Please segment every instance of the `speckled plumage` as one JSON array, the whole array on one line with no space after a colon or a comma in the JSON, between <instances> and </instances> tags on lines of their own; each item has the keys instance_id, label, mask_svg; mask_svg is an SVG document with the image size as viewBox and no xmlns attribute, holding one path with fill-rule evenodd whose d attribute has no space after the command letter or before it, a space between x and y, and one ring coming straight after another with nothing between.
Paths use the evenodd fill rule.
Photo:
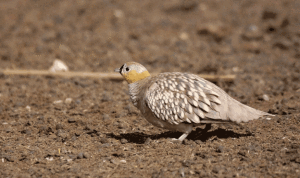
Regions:
<instances>
[{"instance_id":1,"label":"speckled plumage","mask_svg":"<svg viewBox=\"0 0 300 178\"><path fill-rule=\"evenodd\" d=\"M194 123L200 123L200 118L205 119L205 114L211 111L217 111L217 107L212 107L212 101L216 105L220 105L221 101L216 97L220 96L214 92L204 92L211 90L207 86L205 81L199 77L195 75L191 74L179 73L164 73L152 78L152 82L145 96L147 105L155 115L158 118L166 121L172 124L178 124L183 122ZM218 119L217 116L215 116L215 119Z\"/></svg>"},{"instance_id":2,"label":"speckled plumage","mask_svg":"<svg viewBox=\"0 0 300 178\"><path fill-rule=\"evenodd\" d=\"M141 112L146 119L155 126L185 133L178 139L181 141L185 139L187 135L191 132L193 127L202 124L234 122L238 123L243 122L247 122L254 119L257 119L262 116L272 115L244 105L232 98L216 85L194 74L174 72L172 73L162 73L156 76L147 76L142 79L129 84L129 91L132 102ZM139 68L140 72L145 72L146 69L141 65L137 63L131 62L129 65L125 64L118 70L126 79L128 73L135 69ZM129 70L125 72L124 66ZM134 81L132 78L130 81Z\"/></svg>"}]
</instances>

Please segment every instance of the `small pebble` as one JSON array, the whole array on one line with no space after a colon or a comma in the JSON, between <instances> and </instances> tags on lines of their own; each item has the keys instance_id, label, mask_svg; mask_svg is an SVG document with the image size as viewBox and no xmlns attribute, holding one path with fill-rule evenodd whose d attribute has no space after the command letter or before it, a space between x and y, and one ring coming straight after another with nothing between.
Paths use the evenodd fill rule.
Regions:
<instances>
[{"instance_id":1,"label":"small pebble","mask_svg":"<svg viewBox=\"0 0 300 178\"><path fill-rule=\"evenodd\" d=\"M150 140L152 139L148 137L145 142L145 144L150 144L152 140Z\"/></svg>"},{"instance_id":2,"label":"small pebble","mask_svg":"<svg viewBox=\"0 0 300 178\"><path fill-rule=\"evenodd\" d=\"M216 173L217 175L219 172L219 168L220 167L217 166L213 167L212 172Z\"/></svg>"},{"instance_id":3,"label":"small pebble","mask_svg":"<svg viewBox=\"0 0 300 178\"><path fill-rule=\"evenodd\" d=\"M191 175L194 175L196 173L192 170L189 171Z\"/></svg>"},{"instance_id":4,"label":"small pebble","mask_svg":"<svg viewBox=\"0 0 300 178\"><path fill-rule=\"evenodd\" d=\"M54 104L59 104L64 102L61 100L57 100L52 103Z\"/></svg>"},{"instance_id":5,"label":"small pebble","mask_svg":"<svg viewBox=\"0 0 300 178\"><path fill-rule=\"evenodd\" d=\"M103 114L103 120L105 121L109 120L109 115L107 114Z\"/></svg>"},{"instance_id":6,"label":"small pebble","mask_svg":"<svg viewBox=\"0 0 300 178\"><path fill-rule=\"evenodd\" d=\"M53 161L53 157L46 157L46 160L49 161Z\"/></svg>"},{"instance_id":7,"label":"small pebble","mask_svg":"<svg viewBox=\"0 0 300 178\"><path fill-rule=\"evenodd\" d=\"M264 94L262 97L264 101L269 101L269 99L268 95Z\"/></svg>"},{"instance_id":8,"label":"small pebble","mask_svg":"<svg viewBox=\"0 0 300 178\"><path fill-rule=\"evenodd\" d=\"M56 130L63 129L63 126L61 124L57 124L56 126Z\"/></svg>"},{"instance_id":9,"label":"small pebble","mask_svg":"<svg viewBox=\"0 0 300 178\"><path fill-rule=\"evenodd\" d=\"M120 163L124 163L125 165L126 161L127 160L120 160Z\"/></svg>"},{"instance_id":10,"label":"small pebble","mask_svg":"<svg viewBox=\"0 0 300 178\"><path fill-rule=\"evenodd\" d=\"M101 138L100 141L102 144L108 143L110 141L106 138Z\"/></svg>"},{"instance_id":11,"label":"small pebble","mask_svg":"<svg viewBox=\"0 0 300 178\"><path fill-rule=\"evenodd\" d=\"M88 125L87 124L84 128L84 130L88 131L92 131L93 130L92 126Z\"/></svg>"},{"instance_id":12,"label":"small pebble","mask_svg":"<svg viewBox=\"0 0 300 178\"><path fill-rule=\"evenodd\" d=\"M216 152L220 153L224 152L224 147L223 146L219 146L216 150Z\"/></svg>"},{"instance_id":13,"label":"small pebble","mask_svg":"<svg viewBox=\"0 0 300 178\"><path fill-rule=\"evenodd\" d=\"M88 153L84 152L83 155L84 158L89 158L90 156Z\"/></svg>"},{"instance_id":14,"label":"small pebble","mask_svg":"<svg viewBox=\"0 0 300 178\"><path fill-rule=\"evenodd\" d=\"M191 144L190 140L185 139L185 140L182 141L182 144L187 145L191 145ZM178 140L174 141L180 143L180 141Z\"/></svg>"},{"instance_id":15,"label":"small pebble","mask_svg":"<svg viewBox=\"0 0 300 178\"><path fill-rule=\"evenodd\" d=\"M49 70L52 72L56 72L67 71L69 70L68 66L62 61L58 59L57 59L55 60L54 60L53 64Z\"/></svg>"},{"instance_id":16,"label":"small pebble","mask_svg":"<svg viewBox=\"0 0 300 178\"><path fill-rule=\"evenodd\" d=\"M31 107L27 105L26 108L28 111L31 111Z\"/></svg>"},{"instance_id":17,"label":"small pebble","mask_svg":"<svg viewBox=\"0 0 300 178\"><path fill-rule=\"evenodd\" d=\"M104 143L106 144L103 144L100 146L106 148L111 147L112 144L108 143Z\"/></svg>"},{"instance_id":18,"label":"small pebble","mask_svg":"<svg viewBox=\"0 0 300 178\"><path fill-rule=\"evenodd\" d=\"M200 145L202 145L204 143L200 140L196 140L195 142Z\"/></svg>"},{"instance_id":19,"label":"small pebble","mask_svg":"<svg viewBox=\"0 0 300 178\"><path fill-rule=\"evenodd\" d=\"M77 159L83 159L84 157L84 153L80 152L82 153L80 153L77 155Z\"/></svg>"},{"instance_id":20,"label":"small pebble","mask_svg":"<svg viewBox=\"0 0 300 178\"><path fill-rule=\"evenodd\" d=\"M7 133L8 133L12 131L11 127L9 127L5 130L6 132Z\"/></svg>"},{"instance_id":21,"label":"small pebble","mask_svg":"<svg viewBox=\"0 0 300 178\"><path fill-rule=\"evenodd\" d=\"M2 155L4 159L5 158L8 162L14 162L16 158L14 156L6 155Z\"/></svg>"},{"instance_id":22,"label":"small pebble","mask_svg":"<svg viewBox=\"0 0 300 178\"><path fill-rule=\"evenodd\" d=\"M73 141L73 142L77 140L77 137L75 135L71 137L71 141Z\"/></svg>"},{"instance_id":23,"label":"small pebble","mask_svg":"<svg viewBox=\"0 0 300 178\"><path fill-rule=\"evenodd\" d=\"M115 159L111 159L110 162L116 165L118 165L118 163Z\"/></svg>"},{"instance_id":24,"label":"small pebble","mask_svg":"<svg viewBox=\"0 0 300 178\"><path fill-rule=\"evenodd\" d=\"M188 40L189 39L189 35L185 32L184 32L179 35L181 36L179 36L181 40Z\"/></svg>"},{"instance_id":25,"label":"small pebble","mask_svg":"<svg viewBox=\"0 0 300 178\"><path fill-rule=\"evenodd\" d=\"M234 72L239 72L240 71L239 67L233 67L232 70Z\"/></svg>"},{"instance_id":26,"label":"small pebble","mask_svg":"<svg viewBox=\"0 0 300 178\"><path fill-rule=\"evenodd\" d=\"M75 160L77 157L78 156L71 154L67 156L70 158L68 159Z\"/></svg>"},{"instance_id":27,"label":"small pebble","mask_svg":"<svg viewBox=\"0 0 300 178\"><path fill-rule=\"evenodd\" d=\"M114 16L118 18L122 18L124 15L123 11L121 10L115 10L114 12Z\"/></svg>"},{"instance_id":28,"label":"small pebble","mask_svg":"<svg viewBox=\"0 0 300 178\"><path fill-rule=\"evenodd\" d=\"M65 102L66 104L70 104L73 100L72 98L66 98Z\"/></svg>"},{"instance_id":29,"label":"small pebble","mask_svg":"<svg viewBox=\"0 0 300 178\"><path fill-rule=\"evenodd\" d=\"M252 31L257 31L258 29L259 28L255 25L251 25L250 27L249 25L249 30Z\"/></svg>"},{"instance_id":30,"label":"small pebble","mask_svg":"<svg viewBox=\"0 0 300 178\"><path fill-rule=\"evenodd\" d=\"M271 120L271 118L266 118L266 120Z\"/></svg>"},{"instance_id":31,"label":"small pebble","mask_svg":"<svg viewBox=\"0 0 300 178\"><path fill-rule=\"evenodd\" d=\"M77 121L73 118L69 118L68 121L68 123L75 123Z\"/></svg>"},{"instance_id":32,"label":"small pebble","mask_svg":"<svg viewBox=\"0 0 300 178\"><path fill-rule=\"evenodd\" d=\"M39 132L47 132L47 127L46 126L42 126L39 128Z\"/></svg>"},{"instance_id":33,"label":"small pebble","mask_svg":"<svg viewBox=\"0 0 300 178\"><path fill-rule=\"evenodd\" d=\"M82 131L80 130L76 130L75 132L75 136L80 136L82 133Z\"/></svg>"},{"instance_id":34,"label":"small pebble","mask_svg":"<svg viewBox=\"0 0 300 178\"><path fill-rule=\"evenodd\" d=\"M105 92L104 92L102 96L102 97L101 101L104 102L111 101L112 100L110 96L110 95Z\"/></svg>"},{"instance_id":35,"label":"small pebble","mask_svg":"<svg viewBox=\"0 0 300 178\"><path fill-rule=\"evenodd\" d=\"M121 143L123 144L128 143L127 139L123 138L122 140L121 138Z\"/></svg>"},{"instance_id":36,"label":"small pebble","mask_svg":"<svg viewBox=\"0 0 300 178\"><path fill-rule=\"evenodd\" d=\"M48 138L53 140L57 138L57 136L53 134L51 134L51 136L50 134Z\"/></svg>"},{"instance_id":37,"label":"small pebble","mask_svg":"<svg viewBox=\"0 0 300 178\"><path fill-rule=\"evenodd\" d=\"M30 133L31 135L31 131L27 129L24 131L24 133L29 135Z\"/></svg>"}]
</instances>

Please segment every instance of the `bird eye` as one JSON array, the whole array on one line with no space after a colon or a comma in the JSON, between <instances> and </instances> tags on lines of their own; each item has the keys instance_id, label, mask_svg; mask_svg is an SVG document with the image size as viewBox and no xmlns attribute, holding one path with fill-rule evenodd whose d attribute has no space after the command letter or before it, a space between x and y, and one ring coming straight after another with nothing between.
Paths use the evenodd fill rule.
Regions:
<instances>
[{"instance_id":1,"label":"bird eye","mask_svg":"<svg viewBox=\"0 0 300 178\"><path fill-rule=\"evenodd\" d=\"M129 69L130 68L126 67L126 71L129 71Z\"/></svg>"}]
</instances>

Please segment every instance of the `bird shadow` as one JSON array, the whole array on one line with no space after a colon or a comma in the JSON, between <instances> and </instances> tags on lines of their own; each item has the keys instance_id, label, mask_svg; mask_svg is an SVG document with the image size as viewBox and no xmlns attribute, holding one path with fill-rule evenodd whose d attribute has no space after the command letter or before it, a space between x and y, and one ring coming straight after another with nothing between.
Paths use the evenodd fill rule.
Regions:
<instances>
[{"instance_id":1,"label":"bird shadow","mask_svg":"<svg viewBox=\"0 0 300 178\"><path fill-rule=\"evenodd\" d=\"M192 131L186 139L192 140L195 141L199 140L203 142L205 142L208 140L218 138L222 139L231 138L236 138L252 136L253 134L249 132L248 132L244 134L237 133L233 131L220 128L217 129L212 131L204 131L203 133L203 129L198 128L194 131ZM126 139L129 143L144 144L149 137L152 140L157 140L163 138L179 138L182 134L182 132L177 132L167 131L162 133L153 135L146 134L138 132L121 134L119 135L115 135L114 133L110 133L106 134L108 137L113 138L119 140Z\"/></svg>"}]
</instances>

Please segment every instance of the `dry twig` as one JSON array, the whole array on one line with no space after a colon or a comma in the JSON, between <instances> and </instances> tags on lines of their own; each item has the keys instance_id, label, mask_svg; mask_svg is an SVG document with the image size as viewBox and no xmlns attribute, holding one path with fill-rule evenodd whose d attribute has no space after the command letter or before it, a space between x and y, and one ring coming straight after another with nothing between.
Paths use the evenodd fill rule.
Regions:
<instances>
[{"instance_id":1,"label":"dry twig","mask_svg":"<svg viewBox=\"0 0 300 178\"><path fill-rule=\"evenodd\" d=\"M5 75L41 75L52 76L71 77L80 77L97 78L104 79L119 80L123 80L123 78L120 74L116 73L111 73L91 72L51 72L47 70L15 70L5 69L7 70L0 71L0 73L2 73ZM200 74L199 76L210 81L214 82L220 80L228 81L229 82L234 80L235 79L235 75L212 75Z\"/></svg>"}]
</instances>

